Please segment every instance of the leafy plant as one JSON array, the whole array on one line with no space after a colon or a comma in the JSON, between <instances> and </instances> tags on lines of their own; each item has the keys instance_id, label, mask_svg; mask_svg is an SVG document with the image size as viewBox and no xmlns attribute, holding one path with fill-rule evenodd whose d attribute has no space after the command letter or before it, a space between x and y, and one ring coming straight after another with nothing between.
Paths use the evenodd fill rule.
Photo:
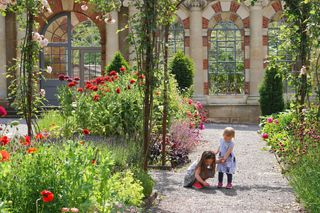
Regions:
<instances>
[{"instance_id":1,"label":"leafy plant","mask_svg":"<svg viewBox=\"0 0 320 213\"><path fill-rule=\"evenodd\" d=\"M191 87L193 83L194 71L194 66L192 60L186 56L185 56L183 52L179 51L175 55L173 59L170 64L170 68L171 72L175 77L178 83L179 90L182 91Z\"/></svg>"},{"instance_id":2,"label":"leafy plant","mask_svg":"<svg viewBox=\"0 0 320 213\"><path fill-rule=\"evenodd\" d=\"M127 61L125 59L120 52L116 52L113 59L112 60L109 65L106 70L109 72L114 71L120 72L121 67L122 68L125 68L127 70L129 69L129 65Z\"/></svg>"},{"instance_id":3,"label":"leafy plant","mask_svg":"<svg viewBox=\"0 0 320 213\"><path fill-rule=\"evenodd\" d=\"M269 115L271 114L280 112L284 110L284 106L282 80L281 74L278 72L278 68L275 66L270 66L266 71L264 79L261 86L259 90L260 96L260 101L259 99L262 115Z\"/></svg>"}]
</instances>

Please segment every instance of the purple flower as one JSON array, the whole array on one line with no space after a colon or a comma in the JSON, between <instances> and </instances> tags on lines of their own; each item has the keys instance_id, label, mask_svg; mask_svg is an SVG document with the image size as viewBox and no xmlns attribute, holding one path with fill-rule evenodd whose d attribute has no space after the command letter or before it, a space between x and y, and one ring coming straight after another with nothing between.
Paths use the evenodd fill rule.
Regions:
<instances>
[{"instance_id":1,"label":"purple flower","mask_svg":"<svg viewBox=\"0 0 320 213\"><path fill-rule=\"evenodd\" d=\"M202 122L199 126L200 131L201 130L204 130L205 128L205 126Z\"/></svg>"}]
</instances>

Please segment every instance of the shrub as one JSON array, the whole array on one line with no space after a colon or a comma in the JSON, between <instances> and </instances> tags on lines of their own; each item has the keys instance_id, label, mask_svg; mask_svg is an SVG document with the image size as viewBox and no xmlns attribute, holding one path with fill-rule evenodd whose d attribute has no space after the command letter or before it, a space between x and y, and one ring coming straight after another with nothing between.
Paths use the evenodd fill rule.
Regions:
<instances>
[{"instance_id":1,"label":"shrub","mask_svg":"<svg viewBox=\"0 0 320 213\"><path fill-rule=\"evenodd\" d=\"M284 106L283 91L282 77L280 73L278 71L278 67L276 66L272 66L268 68L267 68L264 79L261 86L259 90L260 96L260 101L259 99L262 115L269 115L271 114L280 112L284 110Z\"/></svg>"},{"instance_id":2,"label":"shrub","mask_svg":"<svg viewBox=\"0 0 320 213\"><path fill-rule=\"evenodd\" d=\"M140 169L134 169L134 176L136 180L140 181L141 184L143 188L143 193L145 198L149 197L152 193L154 185L154 181L150 175L144 171Z\"/></svg>"},{"instance_id":3,"label":"shrub","mask_svg":"<svg viewBox=\"0 0 320 213\"><path fill-rule=\"evenodd\" d=\"M129 65L128 63L120 52L116 52L113 58L106 70L108 71L106 72L117 71L115 72L120 72L121 67L123 67L127 70L129 69Z\"/></svg>"},{"instance_id":4,"label":"shrub","mask_svg":"<svg viewBox=\"0 0 320 213\"><path fill-rule=\"evenodd\" d=\"M170 63L170 69L172 73L175 77L177 79L179 90L182 91L191 87L193 83L194 71L194 66L192 60L186 56L185 56L183 52L179 51L180 52L177 52L173 59Z\"/></svg>"}]
</instances>

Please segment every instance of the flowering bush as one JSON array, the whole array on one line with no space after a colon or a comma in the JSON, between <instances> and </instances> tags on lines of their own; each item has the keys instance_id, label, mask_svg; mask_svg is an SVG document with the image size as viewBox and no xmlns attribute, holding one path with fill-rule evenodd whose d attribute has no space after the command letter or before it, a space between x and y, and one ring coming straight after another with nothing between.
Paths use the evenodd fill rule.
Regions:
<instances>
[{"instance_id":1,"label":"flowering bush","mask_svg":"<svg viewBox=\"0 0 320 213\"><path fill-rule=\"evenodd\" d=\"M180 121L173 123L170 129L166 145L167 159L170 163L172 167L176 167L184 164L190 162L188 155L195 147L199 143L200 139L200 134L198 129L190 128L189 123ZM150 149L150 164L156 164L161 161L162 139L159 135L158 137L154 136L153 141L153 145Z\"/></svg>"},{"instance_id":2,"label":"flowering bush","mask_svg":"<svg viewBox=\"0 0 320 213\"><path fill-rule=\"evenodd\" d=\"M38 141L32 138L31 144L27 146L16 140L11 140L6 145L2 145L0 165L0 200L6 201L6 208L10 208L13 212L35 212L39 211L54 212L59 212L64 208L76 208L81 212L91 212L95 211L104 212L108 212L112 209L116 208L116 204L139 206L141 204L143 196L143 189L139 182L134 179L133 173L128 170L120 173L113 173L113 162L108 151L104 148L99 149L89 143L81 143L73 141L68 141L62 144L58 143L54 144L44 141L45 137Z\"/></svg>"},{"instance_id":3,"label":"flowering bush","mask_svg":"<svg viewBox=\"0 0 320 213\"><path fill-rule=\"evenodd\" d=\"M320 154L320 123L317 116L317 106L310 107L312 108L302 110L302 113L296 113L296 111L288 111L275 116L267 116L262 123L262 137L275 153L277 154L284 165L291 184L307 208L312 212L320 212L320 201L319 197L320 185L318 180L320 179Z\"/></svg>"}]
</instances>

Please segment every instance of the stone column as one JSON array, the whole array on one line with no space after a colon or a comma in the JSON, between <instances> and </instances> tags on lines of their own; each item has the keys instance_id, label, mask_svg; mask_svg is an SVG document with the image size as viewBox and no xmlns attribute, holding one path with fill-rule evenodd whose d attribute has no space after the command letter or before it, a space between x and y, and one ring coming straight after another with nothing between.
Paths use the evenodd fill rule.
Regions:
<instances>
[{"instance_id":1,"label":"stone column","mask_svg":"<svg viewBox=\"0 0 320 213\"><path fill-rule=\"evenodd\" d=\"M5 18L4 16L0 16L0 102L7 97L7 89L6 74L5 76L6 70L6 40L5 29L6 31L5 22Z\"/></svg>"},{"instance_id":2,"label":"stone column","mask_svg":"<svg viewBox=\"0 0 320 213\"><path fill-rule=\"evenodd\" d=\"M129 63L131 66L135 64L136 58L135 50L133 46L129 44ZM139 12L139 11L135 6L130 3L128 3L129 19L129 23L130 21L130 20L133 16Z\"/></svg>"},{"instance_id":3,"label":"stone column","mask_svg":"<svg viewBox=\"0 0 320 213\"><path fill-rule=\"evenodd\" d=\"M251 31L250 40L250 74L249 78L250 84L250 90L249 94L248 103L253 104L257 104L259 97L259 86L263 78L264 73L263 70L264 54L262 30L262 5L258 1L255 5L250 7L250 33Z\"/></svg>"},{"instance_id":4,"label":"stone column","mask_svg":"<svg viewBox=\"0 0 320 213\"><path fill-rule=\"evenodd\" d=\"M204 83L205 81L203 71L203 53L202 32L202 10L200 4L197 4L193 3L192 5L191 3L190 24L190 57L193 59L195 67L194 88L194 93L195 99L202 99L204 96Z\"/></svg>"},{"instance_id":5,"label":"stone column","mask_svg":"<svg viewBox=\"0 0 320 213\"><path fill-rule=\"evenodd\" d=\"M112 11L111 14L112 18L116 20L116 22L111 24L106 23L106 60L108 65L111 61L115 53L115 52L119 51L119 36L117 32L118 28L118 22L119 20L117 11Z\"/></svg>"}]
</instances>

